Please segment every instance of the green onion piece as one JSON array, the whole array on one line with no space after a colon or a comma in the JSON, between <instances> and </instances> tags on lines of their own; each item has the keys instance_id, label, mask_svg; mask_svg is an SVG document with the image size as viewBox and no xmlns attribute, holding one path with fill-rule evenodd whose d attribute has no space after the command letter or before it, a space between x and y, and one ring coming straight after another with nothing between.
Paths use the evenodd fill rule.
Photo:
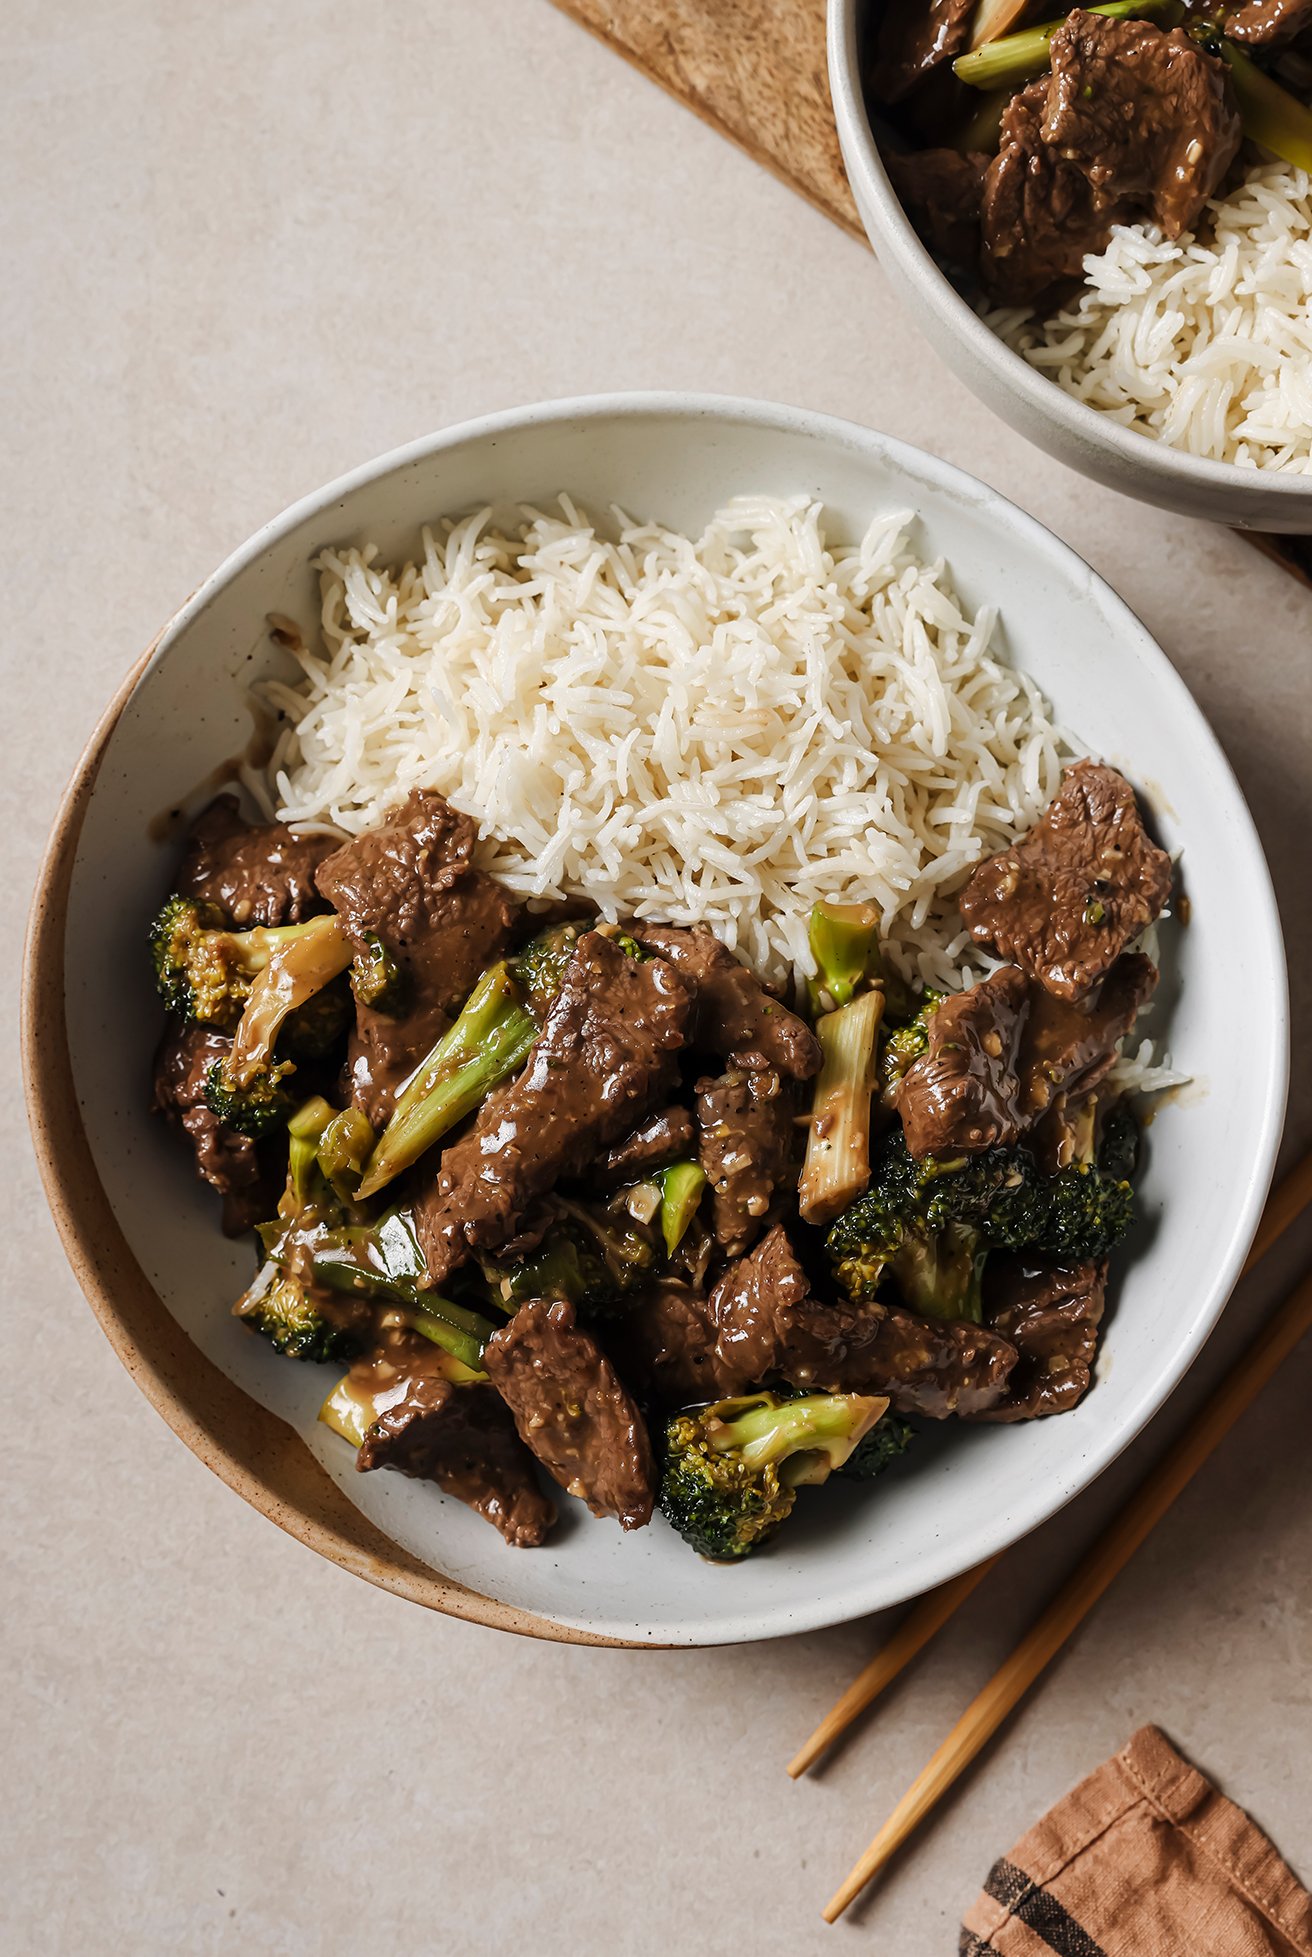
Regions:
<instances>
[{"instance_id":1,"label":"green onion piece","mask_svg":"<svg viewBox=\"0 0 1312 1957\"><path fill-rule=\"evenodd\" d=\"M667 1255L672 1256L686 1233L697 1210L707 1178L702 1168L693 1161L679 1161L669 1166L655 1178L661 1189L660 1225Z\"/></svg>"},{"instance_id":2,"label":"green onion piece","mask_svg":"<svg viewBox=\"0 0 1312 1957\"><path fill-rule=\"evenodd\" d=\"M1246 136L1285 161L1312 173L1312 111L1268 75L1246 54L1229 41L1222 42L1221 53L1231 71L1231 77Z\"/></svg>"},{"instance_id":3,"label":"green onion piece","mask_svg":"<svg viewBox=\"0 0 1312 1957\"><path fill-rule=\"evenodd\" d=\"M958 79L979 89L1014 89L1041 73L1049 64L1049 47L1053 36L1064 23L1064 17L993 41L962 55L953 62L953 70ZM1175 12L1179 0L1107 0L1106 4L1091 6L1088 11L1110 18L1150 18Z\"/></svg>"}]
</instances>

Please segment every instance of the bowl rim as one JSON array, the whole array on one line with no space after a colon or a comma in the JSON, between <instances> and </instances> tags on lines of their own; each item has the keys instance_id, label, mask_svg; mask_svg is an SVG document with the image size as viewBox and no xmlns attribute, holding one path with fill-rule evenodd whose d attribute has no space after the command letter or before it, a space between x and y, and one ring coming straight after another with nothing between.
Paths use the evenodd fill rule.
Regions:
<instances>
[{"instance_id":1,"label":"bowl rim","mask_svg":"<svg viewBox=\"0 0 1312 1957\"><path fill-rule=\"evenodd\" d=\"M1129 466L1183 485L1245 497L1274 497L1290 506L1286 515L1304 511L1312 528L1312 477L1247 468L1178 450L1124 425L1075 398L1035 369L987 326L925 247L892 187L875 140L860 81L859 16L870 0L828 0L827 35L830 90L844 161L850 178L860 179L859 213L873 250L894 260L907 282L932 294L935 310L952 333L999 382L1018 394L1037 417L1058 425L1070 439L1102 450ZM878 237L864 219L866 202L878 212ZM1228 520L1242 527L1242 517Z\"/></svg>"},{"instance_id":2,"label":"bowl rim","mask_svg":"<svg viewBox=\"0 0 1312 1957\"><path fill-rule=\"evenodd\" d=\"M1184 682L1130 607L1064 542L1008 499L942 459L859 424L814 411L737 397L664 391L569 397L478 416L390 450L292 503L236 549L176 612L125 678L89 740L62 799L38 873L23 954L21 1045L30 1128L47 1199L74 1273L112 1346L142 1391L193 1453L264 1515L327 1559L425 1607L502 1629L559 1642L647 1649L743 1642L825 1628L910 1600L1008 1548L1048 1520L1102 1473L1168 1399L1212 1332L1228 1300L1258 1225L1281 1137L1289 1071L1287 969L1272 882L1255 826L1228 760ZM185 1336L139 1266L113 1216L85 1134L72 1075L64 1007L64 940L72 872L83 820L112 733L141 680L221 588L274 542L355 490L447 450L547 423L671 417L744 423L878 456L976 506L995 511L1024 547L1098 595L1120 633L1139 645L1193 736L1233 791L1235 843L1247 856L1260 922L1259 968L1269 973L1268 1048L1260 1143L1212 1280L1167 1364L1125 1410L1117 1428L1091 1438L1065 1475L1048 1478L1034 1500L1015 1504L972 1544L972 1559L927 1543L911 1588L898 1579L888 1595L801 1599L730 1619L699 1620L643 1638L578 1627L487 1596L439 1573L384 1535L349 1502L292 1428L239 1388ZM180 1354L195 1367L208 1399L179 1387Z\"/></svg>"}]
</instances>

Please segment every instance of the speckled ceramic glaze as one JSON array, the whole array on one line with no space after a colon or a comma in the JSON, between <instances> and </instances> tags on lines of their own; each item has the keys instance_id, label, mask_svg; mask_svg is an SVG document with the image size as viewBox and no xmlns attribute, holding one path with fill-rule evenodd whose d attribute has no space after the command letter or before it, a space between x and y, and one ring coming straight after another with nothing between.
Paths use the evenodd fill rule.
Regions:
<instances>
[{"instance_id":1,"label":"speckled ceramic glaze","mask_svg":"<svg viewBox=\"0 0 1312 1957\"><path fill-rule=\"evenodd\" d=\"M52 1206L75 1268L115 1348L158 1409L194 1451L266 1515L343 1566L432 1607L538 1636L654 1644L740 1641L835 1623L907 1598L974 1564L1037 1525L1099 1473L1161 1404L1207 1336L1227 1298L1260 1214L1280 1130L1287 1071L1285 970L1269 879L1248 813L1222 753L1173 669L1131 613L1071 551L997 495L939 461L864 429L797 410L705 398L646 396L563 403L486 418L386 456L295 506L238 550L171 622L108 710L64 802L37 892L25 974L24 1043L34 1135ZM736 1570L702 1564L660 1523L630 1538L566 1500L559 1537L542 1551L514 1552L468 1510L397 1475L356 1476L350 1451L313 1421L331 1373L278 1360L230 1318L229 1304L251 1274L250 1252L219 1234L217 1204L146 1109L151 1050L160 1026L144 957L143 928L169 881L177 853L154 819L216 777L249 737L248 687L283 659L265 629L269 613L289 615L312 635L318 607L311 557L326 543L375 541L387 559L414 550L422 522L487 502L546 501L562 488L597 510L613 504L693 531L735 492L806 493L824 501L831 535L853 537L878 510L916 511L924 554L943 554L967 606L999 605L1008 654L1031 672L1084 743L1132 775L1167 846L1182 847L1192 922L1167 929L1163 998L1175 1060L1196 1078L1150 1129L1141 1225L1118 1266L1096 1389L1073 1415L1027 1426L936 1434L872 1493L847 1486L813 1499L769 1551ZM1224 1071L1235 989L1251 1006L1243 1070Z\"/></svg>"},{"instance_id":2,"label":"speckled ceramic glaze","mask_svg":"<svg viewBox=\"0 0 1312 1957\"><path fill-rule=\"evenodd\" d=\"M1064 392L998 339L960 295L921 242L892 189L878 153L861 89L858 50L870 0L828 0L828 55L833 106L849 180L870 242L921 331L939 354L977 396L1026 437L1081 474L1135 498L1184 514L1248 530L1312 534L1312 478L1246 469L1187 455L1125 428Z\"/></svg>"}]
</instances>

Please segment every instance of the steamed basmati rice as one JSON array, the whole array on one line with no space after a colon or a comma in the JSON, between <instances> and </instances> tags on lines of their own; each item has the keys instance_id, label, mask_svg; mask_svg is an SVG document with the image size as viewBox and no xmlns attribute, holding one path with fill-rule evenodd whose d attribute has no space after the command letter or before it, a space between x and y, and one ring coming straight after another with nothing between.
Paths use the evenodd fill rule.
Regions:
<instances>
[{"instance_id":1,"label":"steamed basmati rice","mask_svg":"<svg viewBox=\"0 0 1312 1957\"><path fill-rule=\"evenodd\" d=\"M880 514L852 548L827 543L817 503L741 498L719 512L698 540L616 514L608 537L563 497L555 514L525 508L508 534L493 527L489 510L424 532L421 562L385 567L372 549L326 550L321 558L323 649L299 648L302 682L263 690L289 723L272 760L273 799L282 818L360 833L415 786L435 788L479 821L485 866L525 898L587 894L604 915L705 923L767 976L780 981L810 970L806 921L815 899L875 902L886 947L903 976L946 988L969 982L973 949L951 898L974 865L1026 831L1057 789L1067 748L1036 687L999 656L993 609L969 615L956 600L944 564L917 555L908 511Z\"/></svg>"},{"instance_id":2,"label":"steamed basmati rice","mask_svg":"<svg viewBox=\"0 0 1312 1957\"><path fill-rule=\"evenodd\" d=\"M1027 309L994 309L984 318L1005 341L1064 390L1125 425L1188 453L1252 468L1312 474L1312 178L1294 165L1273 161L1252 169L1239 189L1210 203L1198 231L1168 243L1152 225L1117 225L1105 251L1085 257L1086 286L1067 307L1044 321Z\"/></svg>"}]
</instances>

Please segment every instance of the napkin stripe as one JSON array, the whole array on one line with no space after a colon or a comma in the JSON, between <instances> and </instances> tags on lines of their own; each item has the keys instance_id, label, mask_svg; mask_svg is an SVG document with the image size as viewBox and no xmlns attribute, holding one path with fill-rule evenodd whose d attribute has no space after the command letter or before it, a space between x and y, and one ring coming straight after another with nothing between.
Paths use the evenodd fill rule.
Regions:
<instances>
[{"instance_id":1,"label":"napkin stripe","mask_svg":"<svg viewBox=\"0 0 1312 1957\"><path fill-rule=\"evenodd\" d=\"M1002 1905L1060 1957L1106 1957L1105 1951L1050 1892L1035 1882L1019 1867L1004 1858L994 1864L984 1885L985 1894ZM972 1951L963 1941L960 1957L986 1957L991 1947L985 1942Z\"/></svg>"}]
</instances>

